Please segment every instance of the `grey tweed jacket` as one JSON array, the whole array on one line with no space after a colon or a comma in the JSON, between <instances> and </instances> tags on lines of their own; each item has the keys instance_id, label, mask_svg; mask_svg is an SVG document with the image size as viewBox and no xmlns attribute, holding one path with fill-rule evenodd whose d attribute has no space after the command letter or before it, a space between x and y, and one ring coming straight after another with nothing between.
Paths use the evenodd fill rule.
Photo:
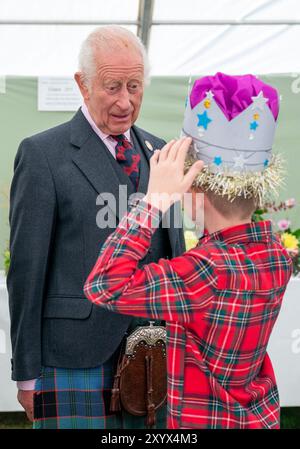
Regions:
<instances>
[{"instance_id":1,"label":"grey tweed jacket","mask_svg":"<svg viewBox=\"0 0 300 449\"><path fill-rule=\"evenodd\" d=\"M117 349L131 321L131 317L119 315L95 306L83 296L83 285L96 260L101 246L112 231L108 228L99 229L95 219L102 207L107 207L98 195L106 191L118 198L119 184L127 185L128 195L133 194L133 186L117 162L93 130L79 109L70 121L25 139L21 142L15 159L14 174L11 189L10 215L11 235L10 239L11 263L7 280L11 321L12 361L12 379L22 381L39 377L42 365L69 368L86 368L98 366L107 360ZM171 257L181 254L184 249L182 229L167 229L160 228L155 232L150 250L143 263L155 262L161 257ZM149 174L149 159L152 153L145 142L149 142L154 149L163 147L164 141L133 125L130 135L141 156L141 166L139 192L146 192ZM117 202L116 224L119 219Z\"/></svg>"}]
</instances>

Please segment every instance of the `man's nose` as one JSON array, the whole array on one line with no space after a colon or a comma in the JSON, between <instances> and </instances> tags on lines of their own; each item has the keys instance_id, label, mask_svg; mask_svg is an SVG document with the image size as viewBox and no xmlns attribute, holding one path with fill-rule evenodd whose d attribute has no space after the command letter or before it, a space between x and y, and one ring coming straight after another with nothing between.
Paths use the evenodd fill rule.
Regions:
<instances>
[{"instance_id":1,"label":"man's nose","mask_svg":"<svg viewBox=\"0 0 300 449\"><path fill-rule=\"evenodd\" d=\"M125 111L129 110L131 105L130 100L130 95L128 91L126 86L124 86L120 92L118 97L117 104L121 110Z\"/></svg>"}]
</instances>

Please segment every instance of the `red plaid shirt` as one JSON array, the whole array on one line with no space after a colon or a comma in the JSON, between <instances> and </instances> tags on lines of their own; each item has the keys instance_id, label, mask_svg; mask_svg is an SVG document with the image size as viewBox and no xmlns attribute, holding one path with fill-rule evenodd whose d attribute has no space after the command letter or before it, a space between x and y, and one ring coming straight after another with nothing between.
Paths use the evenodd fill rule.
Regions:
<instances>
[{"instance_id":1,"label":"red plaid shirt","mask_svg":"<svg viewBox=\"0 0 300 449\"><path fill-rule=\"evenodd\" d=\"M96 263L85 284L85 295L94 303L118 313L167 320L168 420L168 428L279 428L279 403L278 392L271 362L266 351L270 335L279 312L284 293L292 272L292 263L287 253L273 234L269 221L235 226L203 237L195 248L171 260L162 259L138 269L138 262L145 257L149 248L159 214L157 210L143 203L122 219L117 229L106 241Z\"/></svg>"}]
</instances>

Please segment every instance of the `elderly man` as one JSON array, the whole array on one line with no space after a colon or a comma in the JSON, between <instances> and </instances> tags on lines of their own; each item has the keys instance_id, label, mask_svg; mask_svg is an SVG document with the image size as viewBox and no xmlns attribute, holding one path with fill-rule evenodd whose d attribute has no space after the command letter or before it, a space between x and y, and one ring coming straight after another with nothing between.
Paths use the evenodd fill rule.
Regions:
<instances>
[{"instance_id":1,"label":"elderly man","mask_svg":"<svg viewBox=\"0 0 300 449\"><path fill-rule=\"evenodd\" d=\"M126 332L142 322L95 307L83 295L83 284L99 253L99 240L102 244L114 229L99 222L99 207L109 208L104 202L108 193L114 195L119 206L119 185L126 186L128 196L138 191L146 193L149 171L149 160L155 149L163 147L164 141L135 126L141 104L148 67L144 48L136 36L121 27L108 26L94 30L84 42L79 56L80 70L74 75L84 100L83 105L70 121L25 139L21 143L16 156L11 193L10 221L11 225L11 264L8 276L13 356L12 361L12 379L18 381L18 398L35 428L136 428L144 426L144 418L131 416L125 412L115 413L110 411L111 390L120 346ZM181 229L160 227L155 234L151 251L142 263L148 263L180 254L184 248ZM156 426L164 427L164 410ZM115 227L122 215L116 210Z\"/></svg>"}]
</instances>

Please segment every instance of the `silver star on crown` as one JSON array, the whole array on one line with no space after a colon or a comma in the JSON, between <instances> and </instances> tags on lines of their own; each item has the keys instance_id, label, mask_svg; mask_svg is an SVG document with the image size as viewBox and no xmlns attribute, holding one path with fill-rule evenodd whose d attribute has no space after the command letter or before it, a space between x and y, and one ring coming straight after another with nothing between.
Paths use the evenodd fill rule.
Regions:
<instances>
[{"instance_id":1,"label":"silver star on crown","mask_svg":"<svg viewBox=\"0 0 300 449\"><path fill-rule=\"evenodd\" d=\"M269 99L264 97L262 92L261 90L257 96L255 96L251 97L252 101L253 101L252 108L253 109L258 109L263 110L265 106L265 105L269 100Z\"/></svg>"},{"instance_id":2,"label":"silver star on crown","mask_svg":"<svg viewBox=\"0 0 300 449\"><path fill-rule=\"evenodd\" d=\"M246 163L246 160L242 154L240 154L232 159L235 161L234 168L244 168L244 164Z\"/></svg>"},{"instance_id":3,"label":"silver star on crown","mask_svg":"<svg viewBox=\"0 0 300 449\"><path fill-rule=\"evenodd\" d=\"M210 90L205 92L206 94L206 99L212 100L212 99L214 96L213 92Z\"/></svg>"}]
</instances>

